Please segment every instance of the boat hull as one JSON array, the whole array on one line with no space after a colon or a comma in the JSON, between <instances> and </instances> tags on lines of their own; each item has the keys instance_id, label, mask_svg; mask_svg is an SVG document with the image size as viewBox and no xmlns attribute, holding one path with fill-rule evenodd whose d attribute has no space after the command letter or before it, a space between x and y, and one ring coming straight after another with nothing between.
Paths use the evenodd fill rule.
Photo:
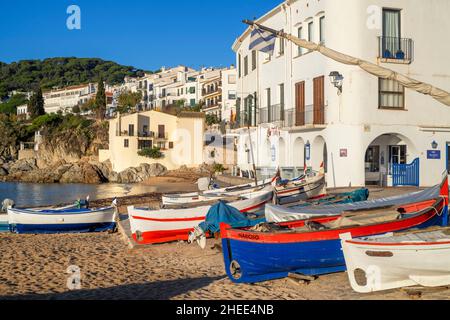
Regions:
<instances>
[{"instance_id":1,"label":"boat hull","mask_svg":"<svg viewBox=\"0 0 450 320\"><path fill-rule=\"evenodd\" d=\"M408 243L378 244L362 243L355 241L343 241L342 245L346 262L350 284L355 291L361 293L368 293L378 291L388 290L396 288L420 285L427 287L445 286L450 285L450 240L445 242L406 244ZM362 273L364 281L360 280L358 273Z\"/></svg>"},{"instance_id":2,"label":"boat hull","mask_svg":"<svg viewBox=\"0 0 450 320\"><path fill-rule=\"evenodd\" d=\"M128 207L128 211L130 218L130 224L133 238L136 243L141 244L155 244L181 240L186 242L189 236L189 232L193 231L196 226L203 222L211 206L204 206L186 209L170 209L152 210L136 208L132 206ZM270 187L266 187L266 190L256 193L253 197L228 204L234 207L244 213L256 212L262 210L265 204L272 201L273 195Z\"/></svg>"},{"instance_id":3,"label":"boat hull","mask_svg":"<svg viewBox=\"0 0 450 320\"><path fill-rule=\"evenodd\" d=\"M10 231L21 234L33 234L46 233L50 234L57 233L73 233L96 232L101 232L115 229L116 223L115 224L116 215L116 209L112 207L95 210L86 210L82 209L76 210L70 210L63 212L54 210L52 211L38 211L15 209L8 209L8 214Z\"/></svg>"},{"instance_id":4,"label":"boat hull","mask_svg":"<svg viewBox=\"0 0 450 320\"><path fill-rule=\"evenodd\" d=\"M302 201L315 198L326 194L325 185L325 175L320 175L304 182L290 182L284 186L276 186L275 191L278 201L285 203L288 203L290 197L292 200L290 201Z\"/></svg>"},{"instance_id":5,"label":"boat hull","mask_svg":"<svg viewBox=\"0 0 450 320\"><path fill-rule=\"evenodd\" d=\"M407 230L413 228L425 228L443 223L441 218L433 207L427 213L379 225L372 225L302 233L286 233L282 234L254 232L236 229L230 229L225 225L221 225L221 230L224 260L227 274L231 280L237 283L253 283L286 277L290 273L299 273L307 275L322 275L346 270L344 257L342 251L340 235L349 232L355 237L359 237L383 234L389 232ZM441 206L439 210L443 209L443 200Z\"/></svg>"}]
</instances>

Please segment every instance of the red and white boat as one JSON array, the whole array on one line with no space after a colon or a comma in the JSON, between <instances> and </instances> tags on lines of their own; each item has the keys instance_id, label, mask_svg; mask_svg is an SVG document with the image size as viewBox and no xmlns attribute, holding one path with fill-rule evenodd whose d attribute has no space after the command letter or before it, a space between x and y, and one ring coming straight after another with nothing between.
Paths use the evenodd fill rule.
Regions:
<instances>
[{"instance_id":1,"label":"red and white boat","mask_svg":"<svg viewBox=\"0 0 450 320\"><path fill-rule=\"evenodd\" d=\"M164 209L154 210L143 208L137 208L133 206L128 207L128 211L132 235L135 242L139 244L151 244L162 243L180 240L187 241L189 236L189 232L193 231L196 226L204 220L209 210L214 203L207 203L207 204L194 207L183 206L173 209ZM230 201L229 205L234 207L244 213L249 213L261 211L266 203L271 202L273 198L273 187L269 185L262 188L258 191L240 195L240 198L228 199L224 199Z\"/></svg>"}]
</instances>

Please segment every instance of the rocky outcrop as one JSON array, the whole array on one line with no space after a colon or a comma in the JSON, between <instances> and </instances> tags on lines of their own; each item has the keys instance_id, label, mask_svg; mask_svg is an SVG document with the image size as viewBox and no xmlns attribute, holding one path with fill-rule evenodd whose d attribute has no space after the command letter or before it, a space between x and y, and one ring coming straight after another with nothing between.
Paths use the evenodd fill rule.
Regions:
<instances>
[{"instance_id":1,"label":"rocky outcrop","mask_svg":"<svg viewBox=\"0 0 450 320\"><path fill-rule=\"evenodd\" d=\"M150 177L154 177L163 175L167 172L167 168L160 164L142 164L138 167L134 168L129 168L121 173L115 174L110 177L110 181L114 180L114 182L121 183L131 183L142 182Z\"/></svg>"},{"instance_id":2,"label":"rocky outcrop","mask_svg":"<svg viewBox=\"0 0 450 320\"><path fill-rule=\"evenodd\" d=\"M3 165L0 169L0 181L16 181L34 183L69 183L92 184L97 184L109 182L114 183L139 183L151 177L164 175L167 171L165 167L159 164L142 164L138 167L134 168L130 168L120 173L113 172L110 161L102 163L94 161L81 161L73 163L69 163L63 160L58 161L44 168L38 168L35 159L28 159L18 161L9 165Z\"/></svg>"}]
</instances>

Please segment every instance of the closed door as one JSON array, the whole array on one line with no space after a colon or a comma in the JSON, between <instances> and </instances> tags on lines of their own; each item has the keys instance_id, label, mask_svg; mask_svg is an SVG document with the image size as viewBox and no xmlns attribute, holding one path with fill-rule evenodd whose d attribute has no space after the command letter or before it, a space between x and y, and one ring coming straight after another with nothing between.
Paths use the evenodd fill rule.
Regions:
<instances>
[{"instance_id":1,"label":"closed door","mask_svg":"<svg viewBox=\"0 0 450 320\"><path fill-rule=\"evenodd\" d=\"M159 125L158 128L158 137L160 138L164 138L165 136L165 125Z\"/></svg>"},{"instance_id":2,"label":"closed door","mask_svg":"<svg viewBox=\"0 0 450 320\"><path fill-rule=\"evenodd\" d=\"M324 92L324 76L320 76L322 77L318 77L313 80L313 86L314 108L314 124L318 125L322 125L325 124L324 105L324 99L325 101Z\"/></svg>"},{"instance_id":3,"label":"closed door","mask_svg":"<svg viewBox=\"0 0 450 320\"><path fill-rule=\"evenodd\" d=\"M304 126L305 124L305 82L303 81L304 82L300 82L295 85L296 99L296 106L295 125L298 126Z\"/></svg>"}]
</instances>

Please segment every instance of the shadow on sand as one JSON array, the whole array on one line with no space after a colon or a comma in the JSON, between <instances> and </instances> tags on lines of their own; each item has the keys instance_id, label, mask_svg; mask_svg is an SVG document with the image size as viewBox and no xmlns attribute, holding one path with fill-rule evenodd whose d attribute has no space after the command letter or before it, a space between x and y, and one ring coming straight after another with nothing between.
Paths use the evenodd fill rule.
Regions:
<instances>
[{"instance_id":1,"label":"shadow on sand","mask_svg":"<svg viewBox=\"0 0 450 320\"><path fill-rule=\"evenodd\" d=\"M73 291L69 291L62 293L37 294L6 296L0 296L0 300L168 300L176 296L205 287L213 282L225 278L222 276L218 277L207 277L187 279L175 280L159 281L141 284L132 284L106 288L90 289L84 289Z\"/></svg>"}]
</instances>

